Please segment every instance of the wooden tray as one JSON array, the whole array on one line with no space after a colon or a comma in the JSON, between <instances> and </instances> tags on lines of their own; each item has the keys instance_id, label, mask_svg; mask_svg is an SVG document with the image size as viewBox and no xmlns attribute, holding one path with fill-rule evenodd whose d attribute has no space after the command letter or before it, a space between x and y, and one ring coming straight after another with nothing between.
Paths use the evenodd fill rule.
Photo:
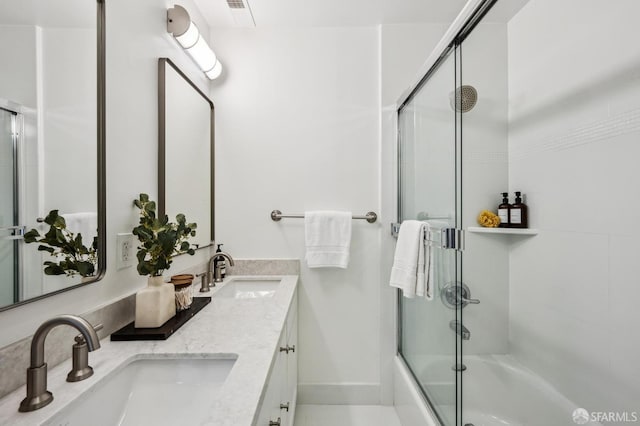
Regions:
<instances>
[{"instance_id":1,"label":"wooden tray","mask_svg":"<svg viewBox=\"0 0 640 426\"><path fill-rule=\"evenodd\" d=\"M190 308L179 312L172 318L160 327L154 328L135 328L133 322L111 334L111 341L125 341L148 340L165 340L169 337L204 307L211 302L211 297L194 297Z\"/></svg>"}]
</instances>

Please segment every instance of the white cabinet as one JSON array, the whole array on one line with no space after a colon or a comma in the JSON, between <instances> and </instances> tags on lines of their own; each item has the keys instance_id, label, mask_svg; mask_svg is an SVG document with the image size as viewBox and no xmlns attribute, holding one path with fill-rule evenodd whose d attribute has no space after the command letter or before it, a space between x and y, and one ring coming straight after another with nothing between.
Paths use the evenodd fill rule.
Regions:
<instances>
[{"instance_id":1,"label":"white cabinet","mask_svg":"<svg viewBox=\"0 0 640 426\"><path fill-rule=\"evenodd\" d=\"M293 426L297 393L297 295L296 291L281 334L276 351L272 369L267 382L264 399L258 411L259 415L254 426Z\"/></svg>"}]
</instances>

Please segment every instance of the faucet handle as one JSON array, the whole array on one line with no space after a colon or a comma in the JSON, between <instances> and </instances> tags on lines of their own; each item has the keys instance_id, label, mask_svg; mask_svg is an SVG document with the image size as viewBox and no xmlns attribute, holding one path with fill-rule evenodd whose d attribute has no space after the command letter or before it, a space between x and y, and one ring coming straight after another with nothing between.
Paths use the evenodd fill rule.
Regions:
<instances>
[{"instance_id":1,"label":"faucet handle","mask_svg":"<svg viewBox=\"0 0 640 426\"><path fill-rule=\"evenodd\" d=\"M201 285L200 292L208 292L211 290L210 287L209 275L208 271L206 271L196 275L196 277L200 277L201 279Z\"/></svg>"},{"instance_id":2,"label":"faucet handle","mask_svg":"<svg viewBox=\"0 0 640 426\"><path fill-rule=\"evenodd\" d=\"M82 334L78 334L74 339L76 343L72 346L72 370L68 373L66 381L70 382L75 382L83 380L93 375L93 368L88 363L88 346ZM103 324L98 324L92 328L96 331L103 329Z\"/></svg>"}]
</instances>

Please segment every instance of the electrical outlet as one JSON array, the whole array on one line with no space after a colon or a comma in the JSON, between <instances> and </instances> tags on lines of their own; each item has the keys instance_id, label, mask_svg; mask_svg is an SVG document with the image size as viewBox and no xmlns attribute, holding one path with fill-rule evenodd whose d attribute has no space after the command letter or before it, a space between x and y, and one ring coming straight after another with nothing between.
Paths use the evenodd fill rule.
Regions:
<instances>
[{"instance_id":1,"label":"electrical outlet","mask_svg":"<svg viewBox=\"0 0 640 426\"><path fill-rule=\"evenodd\" d=\"M116 268L121 269L129 267L133 265L135 259L134 250L135 249L134 244L133 233L118 233L116 241L117 250L116 257Z\"/></svg>"}]
</instances>

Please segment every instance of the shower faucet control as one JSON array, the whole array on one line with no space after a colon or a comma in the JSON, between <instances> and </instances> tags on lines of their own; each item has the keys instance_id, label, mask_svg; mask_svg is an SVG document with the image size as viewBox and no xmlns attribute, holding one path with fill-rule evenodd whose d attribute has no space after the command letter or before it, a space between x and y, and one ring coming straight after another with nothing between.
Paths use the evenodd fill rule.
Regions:
<instances>
[{"instance_id":1,"label":"shower faucet control","mask_svg":"<svg viewBox=\"0 0 640 426\"><path fill-rule=\"evenodd\" d=\"M471 298L470 290L466 284L460 282L452 283L454 282L446 284L441 293L442 302L446 306L451 309L463 308L469 304L480 304L480 300Z\"/></svg>"}]
</instances>

